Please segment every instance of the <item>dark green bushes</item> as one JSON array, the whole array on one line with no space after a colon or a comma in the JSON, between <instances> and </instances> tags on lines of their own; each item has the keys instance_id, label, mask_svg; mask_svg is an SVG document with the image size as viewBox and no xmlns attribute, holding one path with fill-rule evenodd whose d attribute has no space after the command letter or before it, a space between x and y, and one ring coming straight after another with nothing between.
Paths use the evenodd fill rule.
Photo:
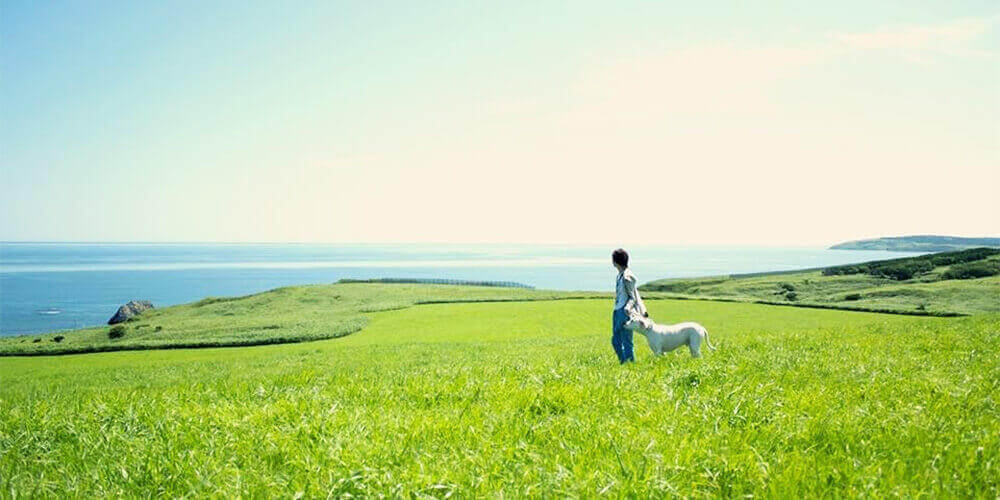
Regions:
<instances>
[{"instance_id":1,"label":"dark green bushes","mask_svg":"<svg viewBox=\"0 0 1000 500\"><path fill-rule=\"evenodd\" d=\"M976 248L957 252L949 252L934 254L918 257L918 259L925 258L936 266L942 266L968 262L979 261L991 256L1000 254L1000 249L994 248Z\"/></svg>"},{"instance_id":2,"label":"dark green bushes","mask_svg":"<svg viewBox=\"0 0 1000 500\"><path fill-rule=\"evenodd\" d=\"M850 301L856 301L861 299L861 294L859 293L850 293L845 296L845 300Z\"/></svg>"},{"instance_id":3,"label":"dark green bushes","mask_svg":"<svg viewBox=\"0 0 1000 500\"><path fill-rule=\"evenodd\" d=\"M1000 274L1000 261L984 261L953 266L943 274L943 279L971 279L997 275Z\"/></svg>"},{"instance_id":4,"label":"dark green bushes","mask_svg":"<svg viewBox=\"0 0 1000 500\"><path fill-rule=\"evenodd\" d=\"M829 276L848 275L865 273L869 268L867 264L859 264L857 265L845 265L832 267L823 269L822 274L825 276Z\"/></svg>"},{"instance_id":5,"label":"dark green bushes","mask_svg":"<svg viewBox=\"0 0 1000 500\"><path fill-rule=\"evenodd\" d=\"M891 265L880 266L869 270L868 274L892 279L901 281L910 279L916 276L933 270L935 266L928 262L917 261L915 262L908 262Z\"/></svg>"},{"instance_id":6,"label":"dark green bushes","mask_svg":"<svg viewBox=\"0 0 1000 500\"><path fill-rule=\"evenodd\" d=\"M937 267L971 262L980 261L990 256L1000 254L1000 249L992 248L976 248L967 250L924 255L915 257L878 261L849 265L831 267L823 269L823 275L827 276L861 274L865 274L897 280L907 280L930 271Z\"/></svg>"},{"instance_id":7,"label":"dark green bushes","mask_svg":"<svg viewBox=\"0 0 1000 500\"><path fill-rule=\"evenodd\" d=\"M773 292L774 294L782 297L789 301L795 301L798 297L795 286L790 283L786 282L778 282L777 285L777 290Z\"/></svg>"},{"instance_id":8,"label":"dark green bushes","mask_svg":"<svg viewBox=\"0 0 1000 500\"><path fill-rule=\"evenodd\" d=\"M109 338L114 339L120 338L124 336L126 332L126 328L122 325L116 325L109 329L108 336Z\"/></svg>"}]
</instances>

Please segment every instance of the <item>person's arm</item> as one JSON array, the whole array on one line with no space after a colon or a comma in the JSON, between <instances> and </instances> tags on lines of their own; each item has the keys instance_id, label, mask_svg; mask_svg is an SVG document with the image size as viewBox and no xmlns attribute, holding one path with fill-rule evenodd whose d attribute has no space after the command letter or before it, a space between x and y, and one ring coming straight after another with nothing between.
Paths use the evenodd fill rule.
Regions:
<instances>
[{"instance_id":1,"label":"person's arm","mask_svg":"<svg viewBox=\"0 0 1000 500\"><path fill-rule=\"evenodd\" d=\"M643 317L649 317L648 312L641 297L636 284L634 282L633 286L635 297L636 302L638 307L637 309Z\"/></svg>"},{"instance_id":2,"label":"person's arm","mask_svg":"<svg viewBox=\"0 0 1000 500\"><path fill-rule=\"evenodd\" d=\"M648 313L637 289L637 281L634 275L630 274L625 278L626 291L633 305L635 312L645 317L648 317Z\"/></svg>"}]
</instances>

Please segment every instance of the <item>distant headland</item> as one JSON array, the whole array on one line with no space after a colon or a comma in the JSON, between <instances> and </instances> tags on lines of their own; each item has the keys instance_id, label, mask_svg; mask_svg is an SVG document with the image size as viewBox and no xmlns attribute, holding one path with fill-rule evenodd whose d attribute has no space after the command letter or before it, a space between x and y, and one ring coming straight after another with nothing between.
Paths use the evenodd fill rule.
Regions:
<instances>
[{"instance_id":1,"label":"distant headland","mask_svg":"<svg viewBox=\"0 0 1000 500\"><path fill-rule=\"evenodd\" d=\"M853 250L877 250L907 252L940 252L953 251L977 247L1000 247L1000 238L992 238L988 237L974 238L931 235L915 235L911 236L888 237L860 240L841 243L831 246L830 249Z\"/></svg>"}]
</instances>

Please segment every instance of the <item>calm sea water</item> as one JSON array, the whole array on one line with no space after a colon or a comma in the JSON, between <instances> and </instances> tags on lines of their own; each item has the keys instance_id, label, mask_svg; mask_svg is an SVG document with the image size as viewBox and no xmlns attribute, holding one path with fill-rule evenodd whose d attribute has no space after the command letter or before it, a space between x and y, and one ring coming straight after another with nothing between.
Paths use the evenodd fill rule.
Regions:
<instances>
[{"instance_id":1,"label":"calm sea water","mask_svg":"<svg viewBox=\"0 0 1000 500\"><path fill-rule=\"evenodd\" d=\"M0 335L40 332L104 324L120 304L132 299L150 300L157 306L173 305L212 296L243 295L286 285L334 282L342 278L440 278L514 281L546 289L612 290L615 270L609 265L611 248L603 246L455 245L406 244L402 245L209 244L50 244L0 243ZM631 247L633 270L642 282L668 277L684 277L808 268L909 255L891 252L831 250L814 248L732 247Z\"/></svg>"}]
</instances>

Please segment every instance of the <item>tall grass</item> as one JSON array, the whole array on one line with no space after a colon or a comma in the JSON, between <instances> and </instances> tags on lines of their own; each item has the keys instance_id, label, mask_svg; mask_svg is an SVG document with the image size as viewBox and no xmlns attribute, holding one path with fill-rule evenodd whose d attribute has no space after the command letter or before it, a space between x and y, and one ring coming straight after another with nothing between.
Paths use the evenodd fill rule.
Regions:
<instances>
[{"instance_id":1,"label":"tall grass","mask_svg":"<svg viewBox=\"0 0 1000 500\"><path fill-rule=\"evenodd\" d=\"M425 305L375 313L363 330L344 338L307 343L244 348L127 352L58 357L0 359L0 496L424 496L660 496L995 497L1000 493L1000 315L952 319L895 316L732 303L651 300L648 305L658 321L699 320L709 329L719 349L696 361L683 352L654 360L640 342L638 364L619 367L609 345L610 314L607 300L556 301Z\"/></svg>"}]
</instances>

